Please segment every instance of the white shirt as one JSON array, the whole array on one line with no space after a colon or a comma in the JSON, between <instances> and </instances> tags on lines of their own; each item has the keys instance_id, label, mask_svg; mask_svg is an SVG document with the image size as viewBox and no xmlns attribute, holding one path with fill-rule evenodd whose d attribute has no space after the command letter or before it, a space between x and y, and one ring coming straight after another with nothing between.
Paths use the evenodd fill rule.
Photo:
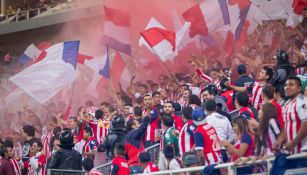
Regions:
<instances>
[{"instance_id":1,"label":"white shirt","mask_svg":"<svg viewBox=\"0 0 307 175\"><path fill-rule=\"evenodd\" d=\"M231 142L235 140L235 135L232 127L231 124L228 119L224 116L215 112L206 117L208 123L215 129L219 139L221 141L228 140L226 141Z\"/></svg>"}]
</instances>

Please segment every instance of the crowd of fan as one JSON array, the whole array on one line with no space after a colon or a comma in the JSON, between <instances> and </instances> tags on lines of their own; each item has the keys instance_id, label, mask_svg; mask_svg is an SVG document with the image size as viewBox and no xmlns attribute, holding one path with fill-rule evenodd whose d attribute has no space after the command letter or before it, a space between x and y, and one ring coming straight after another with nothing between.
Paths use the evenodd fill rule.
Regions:
<instances>
[{"instance_id":1,"label":"crowd of fan","mask_svg":"<svg viewBox=\"0 0 307 175\"><path fill-rule=\"evenodd\" d=\"M98 153L104 152L108 161L112 162L111 174L145 173L164 170L173 170L181 168L206 165L204 173L220 173L213 170L214 165L226 162L234 162L240 165L252 160L263 159L279 155L299 153L307 150L307 94L305 69L307 52L306 25L304 20L296 29L283 28L284 22L278 21L273 21L261 26L247 39L246 44L243 48L235 51L234 56L227 66L216 60L225 55L212 55L204 59L200 57L191 57L189 62L194 73L190 75L159 75L159 82L147 81L146 83L134 82L135 76L131 81L127 91L112 92L113 103L103 102L98 106L89 101L83 106L79 108L76 115L68 117L65 112L53 113L53 117L42 125L37 117L28 108L29 118L24 119L23 115L19 115L17 122L23 121L28 124L22 126L19 132L2 133L0 174L45 174L47 169L79 170L83 169L93 175L103 173L93 168L95 159L99 158ZM307 167L306 158L292 161L281 167L273 168L273 171L283 171L288 168ZM262 173L268 167L260 166L245 166L238 168L237 174ZM151 155L144 149L160 142L160 152L158 164L152 162ZM264 36L272 35L276 44L267 43ZM201 174L201 171L188 174ZM307 9L302 15L307 16ZM278 156L278 161L283 156Z\"/></svg>"}]
</instances>

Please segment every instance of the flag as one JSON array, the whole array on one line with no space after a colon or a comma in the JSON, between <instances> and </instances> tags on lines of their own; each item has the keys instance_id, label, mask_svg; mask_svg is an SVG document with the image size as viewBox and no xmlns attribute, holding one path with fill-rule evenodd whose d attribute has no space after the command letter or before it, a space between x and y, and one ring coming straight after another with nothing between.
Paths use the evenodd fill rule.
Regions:
<instances>
[{"instance_id":1,"label":"flag","mask_svg":"<svg viewBox=\"0 0 307 175\"><path fill-rule=\"evenodd\" d=\"M84 63L86 65L95 72L94 73L94 74L98 74L100 77L102 76L106 78L110 78L109 67L109 56L107 53L106 55L99 57L94 57L94 58L90 60L86 60Z\"/></svg>"},{"instance_id":2,"label":"flag","mask_svg":"<svg viewBox=\"0 0 307 175\"><path fill-rule=\"evenodd\" d=\"M225 27L229 26L230 24L229 14L227 4L227 0L204 0L203 2L199 4L192 7L183 13L183 17L187 22L191 22L190 31L190 36L192 37L198 34L201 35L207 35L211 33L213 33L220 30L225 30Z\"/></svg>"},{"instance_id":3,"label":"flag","mask_svg":"<svg viewBox=\"0 0 307 175\"><path fill-rule=\"evenodd\" d=\"M307 6L307 0L294 0L292 4L292 9L288 11L289 15L286 23L286 26L291 26L289 27L295 28L298 24L302 22L302 12L303 8Z\"/></svg>"},{"instance_id":4,"label":"flag","mask_svg":"<svg viewBox=\"0 0 307 175\"><path fill-rule=\"evenodd\" d=\"M105 13L104 30L103 34L101 38L101 44L106 45L110 46L109 47L114 49L125 53L129 55L131 55L131 44L129 36L130 18L130 17L129 13L117 9L107 8L109 7L104 7Z\"/></svg>"},{"instance_id":5,"label":"flag","mask_svg":"<svg viewBox=\"0 0 307 175\"><path fill-rule=\"evenodd\" d=\"M177 33L174 32L169 30L166 30L165 27L160 24L156 19L152 18L151 18L145 30L146 31L144 31L140 33L142 37L140 38L139 43L140 46L144 45L146 47L153 53L157 55L162 61L172 60L178 53L177 47L181 42L190 25L190 23L185 23Z\"/></svg>"},{"instance_id":6,"label":"flag","mask_svg":"<svg viewBox=\"0 0 307 175\"><path fill-rule=\"evenodd\" d=\"M85 60L89 60L93 59L93 56L90 56L79 53L78 56L78 63L83 64L84 64Z\"/></svg>"},{"instance_id":7,"label":"flag","mask_svg":"<svg viewBox=\"0 0 307 175\"><path fill-rule=\"evenodd\" d=\"M27 64L33 62L35 62L37 60L41 60L46 56L45 52L36 47L33 43L29 45L24 52L19 58L19 63L23 64Z\"/></svg>"},{"instance_id":8,"label":"flag","mask_svg":"<svg viewBox=\"0 0 307 175\"><path fill-rule=\"evenodd\" d=\"M250 0L229 0L228 3L228 9L230 17L230 21L231 25L230 29L227 34L224 44L224 50L227 55L230 56L232 55L234 51L237 44L239 42L241 47L244 43L247 36L247 30L248 32L249 23L245 21L248 15L251 4Z\"/></svg>"},{"instance_id":9,"label":"flag","mask_svg":"<svg viewBox=\"0 0 307 175\"><path fill-rule=\"evenodd\" d=\"M79 41L70 41L68 42L60 43L55 45L51 47L46 50L46 57L41 61L37 63L30 66L21 72L9 78L9 79L33 98L41 104L43 104L46 102L64 87L69 84L73 82L77 77L76 64L77 66L77 58L79 47Z\"/></svg>"},{"instance_id":10,"label":"flag","mask_svg":"<svg viewBox=\"0 0 307 175\"><path fill-rule=\"evenodd\" d=\"M255 6L264 14L271 20L274 20L287 19L290 13L289 13L292 8L291 5L293 1L294 0L253 0L252 3Z\"/></svg>"}]
</instances>

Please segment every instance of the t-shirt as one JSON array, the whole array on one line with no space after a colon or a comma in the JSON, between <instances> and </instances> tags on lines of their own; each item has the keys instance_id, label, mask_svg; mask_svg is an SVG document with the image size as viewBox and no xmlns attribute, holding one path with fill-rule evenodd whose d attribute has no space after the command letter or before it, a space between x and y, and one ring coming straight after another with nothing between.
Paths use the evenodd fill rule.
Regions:
<instances>
[{"instance_id":1,"label":"t-shirt","mask_svg":"<svg viewBox=\"0 0 307 175\"><path fill-rule=\"evenodd\" d=\"M167 145L169 145L173 144L175 149L175 155L179 155L179 152L178 137L173 133L177 130L173 127L169 127L171 128L167 128L163 133L163 137L160 139L162 139L161 143L160 150L164 150Z\"/></svg>"},{"instance_id":2,"label":"t-shirt","mask_svg":"<svg viewBox=\"0 0 307 175\"><path fill-rule=\"evenodd\" d=\"M236 149L240 149L240 145L244 143L245 143L249 145L247 150L243 156L243 157L247 157L253 155L254 143L255 145L254 140L254 139L252 135L252 134L245 132L242 136L234 145ZM238 159L238 155L234 154L232 157L232 161L234 161Z\"/></svg>"},{"instance_id":3,"label":"t-shirt","mask_svg":"<svg viewBox=\"0 0 307 175\"><path fill-rule=\"evenodd\" d=\"M121 156L117 157L114 157L112 161L112 170L111 175L129 175L129 167L127 162L125 158Z\"/></svg>"}]
</instances>

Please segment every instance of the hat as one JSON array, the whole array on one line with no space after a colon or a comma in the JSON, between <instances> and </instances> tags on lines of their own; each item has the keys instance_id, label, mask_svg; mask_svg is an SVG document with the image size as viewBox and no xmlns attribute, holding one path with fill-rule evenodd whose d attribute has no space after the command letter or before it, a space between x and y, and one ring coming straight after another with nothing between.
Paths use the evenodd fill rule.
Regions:
<instances>
[{"instance_id":1,"label":"hat","mask_svg":"<svg viewBox=\"0 0 307 175\"><path fill-rule=\"evenodd\" d=\"M185 156L183 161L184 163L184 165L188 165L197 164L199 162L197 156L195 155L191 155L193 154Z\"/></svg>"},{"instance_id":2,"label":"hat","mask_svg":"<svg viewBox=\"0 0 307 175\"><path fill-rule=\"evenodd\" d=\"M246 72L246 65L245 64L241 64L237 66L237 71L239 74L245 72Z\"/></svg>"},{"instance_id":3,"label":"hat","mask_svg":"<svg viewBox=\"0 0 307 175\"><path fill-rule=\"evenodd\" d=\"M193 110L192 115L193 123L198 126L199 125L201 125L205 123L206 122L205 118L206 116L203 109L201 108L197 108Z\"/></svg>"}]
</instances>

